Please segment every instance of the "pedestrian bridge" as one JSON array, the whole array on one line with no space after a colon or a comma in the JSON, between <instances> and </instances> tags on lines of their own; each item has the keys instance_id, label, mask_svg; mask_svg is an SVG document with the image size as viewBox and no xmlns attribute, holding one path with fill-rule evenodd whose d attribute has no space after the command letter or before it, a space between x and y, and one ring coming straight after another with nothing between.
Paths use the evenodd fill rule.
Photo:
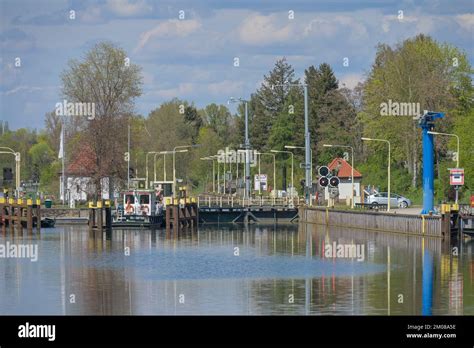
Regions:
<instances>
[{"instance_id":1,"label":"pedestrian bridge","mask_svg":"<svg viewBox=\"0 0 474 348\"><path fill-rule=\"evenodd\" d=\"M304 199L297 197L292 198L288 197L281 197L283 198L264 196L260 196L248 198L243 198L238 196L226 195L210 195L206 194L197 196L197 203L199 208L253 208L259 209L262 208L297 208L299 205L304 203Z\"/></svg>"},{"instance_id":2,"label":"pedestrian bridge","mask_svg":"<svg viewBox=\"0 0 474 348\"><path fill-rule=\"evenodd\" d=\"M266 222L270 223L283 222L294 222L298 217L298 206L303 202L297 197L293 198L285 197L281 198L264 196L245 198L228 195L201 195L197 197L197 201L200 222L205 223L248 222Z\"/></svg>"}]
</instances>

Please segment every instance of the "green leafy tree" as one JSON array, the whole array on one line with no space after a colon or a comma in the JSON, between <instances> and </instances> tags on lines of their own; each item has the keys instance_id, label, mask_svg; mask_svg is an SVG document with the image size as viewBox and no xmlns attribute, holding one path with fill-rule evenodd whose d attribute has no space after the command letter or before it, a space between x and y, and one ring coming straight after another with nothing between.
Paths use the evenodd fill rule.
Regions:
<instances>
[{"instance_id":1,"label":"green leafy tree","mask_svg":"<svg viewBox=\"0 0 474 348\"><path fill-rule=\"evenodd\" d=\"M390 140L392 144L392 157L395 169L399 168L408 171L411 177L411 185L414 189L420 181L421 163L421 132L416 120L409 116L381 116L381 107L390 101L398 103L420 103L420 114L425 110L446 112L446 118L437 122L436 128L440 131L445 131L451 128L457 116L456 110L461 100L459 96L463 96L465 103L470 93L470 76L472 72L465 54L454 47L446 44L441 44L424 35L419 35L414 38L406 40L392 48L386 45L379 45L373 66L364 85L364 106L360 116L364 124L364 135L370 137L376 137ZM438 139L436 143L438 158L438 176L442 175L439 162L445 156L448 139ZM383 144L371 144L372 148L378 152L382 151Z\"/></svg>"},{"instance_id":2,"label":"green leafy tree","mask_svg":"<svg viewBox=\"0 0 474 348\"><path fill-rule=\"evenodd\" d=\"M222 139L228 139L231 133L232 123L232 116L228 108L223 105L218 105L213 103L206 106L203 110L203 116L206 122L218 136Z\"/></svg>"},{"instance_id":3,"label":"green leafy tree","mask_svg":"<svg viewBox=\"0 0 474 348\"><path fill-rule=\"evenodd\" d=\"M127 119L133 112L135 99L141 95L142 91L141 87L142 83L141 68L135 64L130 63L127 53L123 49L108 42L101 42L88 51L82 61L71 60L66 70L61 74L63 95L70 102L93 103L95 110L95 115L86 121L86 117L75 117L83 121L83 137L84 143L91 148L95 155L96 168L93 174L95 185L100 192L101 188L101 177L109 177L109 192L114 192L114 178L122 178L125 170L126 163L122 160L127 142Z\"/></svg>"},{"instance_id":4,"label":"green leafy tree","mask_svg":"<svg viewBox=\"0 0 474 348\"><path fill-rule=\"evenodd\" d=\"M294 69L287 61L285 57L276 61L274 68L268 74L264 76L264 80L260 88L252 97L257 99L251 103L253 107L252 132L252 142L256 148L263 150L268 148L268 136L274 123L278 116L283 110L289 94L293 87L289 84L295 84L299 82L295 77Z\"/></svg>"},{"instance_id":5,"label":"green leafy tree","mask_svg":"<svg viewBox=\"0 0 474 348\"><path fill-rule=\"evenodd\" d=\"M305 70L305 81L308 86L309 102L309 120L313 153L316 161L313 160L313 165L321 164L327 164L336 155L340 155L340 149L334 150L327 150L321 146L325 143L333 144L350 145L354 146L354 140L353 131L356 120L356 113L354 108L342 90L339 89L337 80L330 66L323 62L318 68L311 66Z\"/></svg>"}]
</instances>

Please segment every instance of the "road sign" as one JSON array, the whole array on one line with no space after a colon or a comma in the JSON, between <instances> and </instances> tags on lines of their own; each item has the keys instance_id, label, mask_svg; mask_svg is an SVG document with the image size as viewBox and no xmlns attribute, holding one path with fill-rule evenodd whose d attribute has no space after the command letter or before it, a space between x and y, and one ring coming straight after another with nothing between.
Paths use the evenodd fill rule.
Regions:
<instances>
[{"instance_id":1,"label":"road sign","mask_svg":"<svg viewBox=\"0 0 474 348\"><path fill-rule=\"evenodd\" d=\"M336 199L339 195L339 191L338 187L329 187L328 190L330 198Z\"/></svg>"},{"instance_id":2,"label":"road sign","mask_svg":"<svg viewBox=\"0 0 474 348\"><path fill-rule=\"evenodd\" d=\"M265 191L267 188L267 175L265 174L260 174L260 177L257 173L254 178L254 189L258 191L259 189Z\"/></svg>"},{"instance_id":3,"label":"road sign","mask_svg":"<svg viewBox=\"0 0 474 348\"><path fill-rule=\"evenodd\" d=\"M462 168L451 168L450 171L450 185L459 186L464 185L464 169Z\"/></svg>"},{"instance_id":4,"label":"road sign","mask_svg":"<svg viewBox=\"0 0 474 348\"><path fill-rule=\"evenodd\" d=\"M300 164L300 168L303 169L311 169L311 164L301 163Z\"/></svg>"}]
</instances>

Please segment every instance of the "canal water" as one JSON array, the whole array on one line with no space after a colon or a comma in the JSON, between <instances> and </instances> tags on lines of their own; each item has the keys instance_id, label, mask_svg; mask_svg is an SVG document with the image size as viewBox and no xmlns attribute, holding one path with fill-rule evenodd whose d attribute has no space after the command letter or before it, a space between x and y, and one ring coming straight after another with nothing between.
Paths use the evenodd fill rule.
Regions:
<instances>
[{"instance_id":1,"label":"canal water","mask_svg":"<svg viewBox=\"0 0 474 348\"><path fill-rule=\"evenodd\" d=\"M117 315L353 315L474 315L474 240L465 240L446 246L441 240L305 224L273 225L218 225L200 226L198 231L182 232L178 238L167 237L164 231L136 230L115 230L110 234L88 231L86 226L68 226L42 230L40 235L0 233L0 245L3 249L27 245L37 249L37 259L13 257L4 253L0 260L0 314Z\"/></svg>"}]
</instances>

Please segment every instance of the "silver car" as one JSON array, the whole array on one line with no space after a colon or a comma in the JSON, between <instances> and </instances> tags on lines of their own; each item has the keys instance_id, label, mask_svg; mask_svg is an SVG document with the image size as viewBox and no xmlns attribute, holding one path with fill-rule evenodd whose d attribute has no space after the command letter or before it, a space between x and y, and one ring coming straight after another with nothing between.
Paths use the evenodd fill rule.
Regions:
<instances>
[{"instance_id":1,"label":"silver car","mask_svg":"<svg viewBox=\"0 0 474 348\"><path fill-rule=\"evenodd\" d=\"M403 196L397 194L391 193L390 196L390 204L393 208L394 207L396 206L402 208L406 208L412 205L412 204L411 200ZM375 206L379 204L388 204L388 193L386 192L380 192L375 194L369 195L366 202Z\"/></svg>"}]
</instances>

